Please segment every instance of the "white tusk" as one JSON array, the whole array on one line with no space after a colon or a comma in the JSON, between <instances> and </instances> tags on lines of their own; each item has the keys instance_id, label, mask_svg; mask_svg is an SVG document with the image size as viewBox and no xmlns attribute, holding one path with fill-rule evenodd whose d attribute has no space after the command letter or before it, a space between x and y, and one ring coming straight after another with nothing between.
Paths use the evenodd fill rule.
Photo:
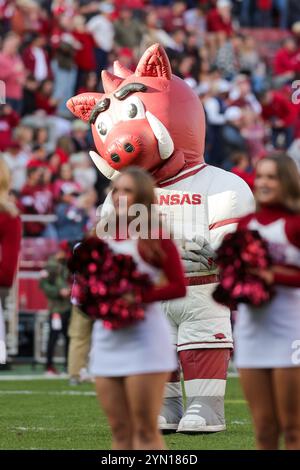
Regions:
<instances>
[{"instance_id":1,"label":"white tusk","mask_svg":"<svg viewBox=\"0 0 300 470\"><path fill-rule=\"evenodd\" d=\"M107 178L111 180L112 180L117 177L120 173L119 171L115 170L111 167L109 165L102 157L95 152L90 150L89 154L94 163L101 173Z\"/></svg>"},{"instance_id":2,"label":"white tusk","mask_svg":"<svg viewBox=\"0 0 300 470\"><path fill-rule=\"evenodd\" d=\"M155 136L158 141L159 152L162 159L164 160L170 157L174 151L174 144L172 139L168 131L161 121L150 112L146 110L146 117L153 132Z\"/></svg>"}]
</instances>

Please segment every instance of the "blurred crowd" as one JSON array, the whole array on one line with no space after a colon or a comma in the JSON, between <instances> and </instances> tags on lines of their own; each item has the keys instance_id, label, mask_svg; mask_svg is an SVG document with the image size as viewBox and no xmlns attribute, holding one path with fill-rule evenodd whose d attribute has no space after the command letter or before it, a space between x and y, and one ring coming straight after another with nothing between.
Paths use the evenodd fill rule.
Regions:
<instances>
[{"instance_id":1,"label":"blurred crowd","mask_svg":"<svg viewBox=\"0 0 300 470\"><path fill-rule=\"evenodd\" d=\"M5 83L6 102L0 105L0 157L4 158L12 173L13 188L12 195L23 214L43 216L51 214L56 216L50 223L43 217L25 222L25 236L77 240L93 225L97 205L104 200L106 181L94 168L88 155L94 144L88 125L72 118L65 105L66 101L76 93L101 90L100 70L110 69L115 58L133 71L138 59L149 45L159 41L167 51L174 73L186 81L196 92L204 105L207 121L206 162L233 171L246 180L252 188L255 163L270 151L286 149L300 163L300 109L297 100L291 100L296 81L300 76L300 2L296 0L177 0L121 0L109 1L73 0L0 0L0 80ZM258 28L263 28L263 34L254 36Z\"/></svg>"}]
</instances>

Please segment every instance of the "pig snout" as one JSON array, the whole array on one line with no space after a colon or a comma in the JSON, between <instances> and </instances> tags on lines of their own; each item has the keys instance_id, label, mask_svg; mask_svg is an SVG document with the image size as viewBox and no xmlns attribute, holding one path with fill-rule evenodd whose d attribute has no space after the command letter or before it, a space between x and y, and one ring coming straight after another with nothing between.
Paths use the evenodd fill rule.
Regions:
<instances>
[{"instance_id":1,"label":"pig snout","mask_svg":"<svg viewBox=\"0 0 300 470\"><path fill-rule=\"evenodd\" d=\"M124 135L114 140L106 150L105 155L105 159L111 164L120 164L120 166L128 165L136 159L142 152L142 144L141 140L137 137L130 135Z\"/></svg>"}]
</instances>

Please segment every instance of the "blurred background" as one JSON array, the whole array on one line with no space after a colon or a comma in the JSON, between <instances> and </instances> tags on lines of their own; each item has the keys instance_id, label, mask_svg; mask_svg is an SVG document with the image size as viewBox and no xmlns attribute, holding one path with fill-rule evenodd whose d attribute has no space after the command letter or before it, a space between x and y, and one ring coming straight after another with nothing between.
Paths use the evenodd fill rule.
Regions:
<instances>
[{"instance_id":1,"label":"blurred background","mask_svg":"<svg viewBox=\"0 0 300 470\"><path fill-rule=\"evenodd\" d=\"M68 0L0 0L0 79L5 83L6 101L0 95L0 156L8 165L12 175L11 197L16 203L22 215L24 233L18 278L6 301L5 310L8 338L8 351L14 362L45 363L49 330L49 298L42 281L49 258L64 250L63 243L78 240L94 226L97 206L104 200L107 181L94 167L88 155L94 144L88 125L72 117L64 104L77 92L102 91L100 77L101 69L111 70L115 58L134 71L137 61L146 48L157 41L164 46L171 62L173 73L184 79L200 98L205 108L207 127L205 159L209 163L237 173L253 188L256 162L272 151L285 151L300 164L300 106L291 96L297 91L297 81L300 77L300 0L179 0L118 0L114 1ZM64 362L63 336L56 347L56 361Z\"/></svg>"}]
</instances>

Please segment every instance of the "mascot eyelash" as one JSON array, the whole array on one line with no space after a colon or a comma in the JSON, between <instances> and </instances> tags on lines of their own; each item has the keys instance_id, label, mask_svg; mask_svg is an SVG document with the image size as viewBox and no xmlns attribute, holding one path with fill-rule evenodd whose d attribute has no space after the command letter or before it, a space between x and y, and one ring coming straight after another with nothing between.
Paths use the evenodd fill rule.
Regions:
<instances>
[{"instance_id":1,"label":"mascot eyelash","mask_svg":"<svg viewBox=\"0 0 300 470\"><path fill-rule=\"evenodd\" d=\"M89 121L90 124L94 124L97 118L100 113L105 111L109 108L110 104L110 99L108 98L106 98L98 102L92 111L90 116Z\"/></svg>"},{"instance_id":2,"label":"mascot eyelash","mask_svg":"<svg viewBox=\"0 0 300 470\"><path fill-rule=\"evenodd\" d=\"M146 92L147 90L147 86L143 84L139 83L131 83L124 86L119 90L114 93L114 97L118 99L119 100L123 100L130 94L136 92Z\"/></svg>"}]
</instances>

